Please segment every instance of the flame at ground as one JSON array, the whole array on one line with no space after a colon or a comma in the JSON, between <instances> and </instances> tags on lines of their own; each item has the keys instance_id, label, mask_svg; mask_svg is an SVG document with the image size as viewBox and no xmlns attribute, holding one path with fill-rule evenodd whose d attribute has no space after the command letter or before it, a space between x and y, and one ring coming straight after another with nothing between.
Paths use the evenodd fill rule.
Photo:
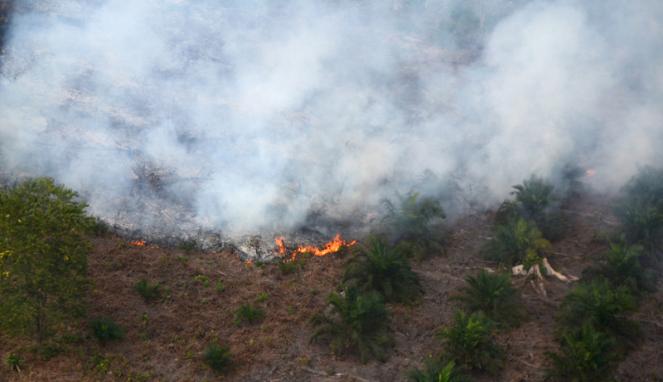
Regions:
<instances>
[{"instance_id":1,"label":"flame at ground","mask_svg":"<svg viewBox=\"0 0 663 382\"><path fill-rule=\"evenodd\" d=\"M137 241L133 241L129 242L129 245L137 247L144 247L146 243L144 240L135 240Z\"/></svg>"},{"instance_id":2,"label":"flame at ground","mask_svg":"<svg viewBox=\"0 0 663 382\"><path fill-rule=\"evenodd\" d=\"M334 238L320 247L309 245L303 246L299 246L291 252L290 261L296 260L297 255L300 254L309 253L315 256L324 256L335 253L346 247L350 247L356 244L357 240L345 241L340 234L336 234ZM283 237L277 237L275 240L279 256L285 256L287 253Z\"/></svg>"}]
</instances>

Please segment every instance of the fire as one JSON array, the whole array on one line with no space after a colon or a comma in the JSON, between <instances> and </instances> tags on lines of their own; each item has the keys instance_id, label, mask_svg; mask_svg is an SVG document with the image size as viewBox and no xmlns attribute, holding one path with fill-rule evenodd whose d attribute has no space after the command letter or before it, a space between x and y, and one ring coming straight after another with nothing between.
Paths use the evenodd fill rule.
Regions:
<instances>
[{"instance_id":1,"label":"fire","mask_svg":"<svg viewBox=\"0 0 663 382\"><path fill-rule=\"evenodd\" d=\"M129 245L137 247L144 247L146 243L144 240L135 240L137 241L133 241L129 242Z\"/></svg>"},{"instance_id":2,"label":"fire","mask_svg":"<svg viewBox=\"0 0 663 382\"><path fill-rule=\"evenodd\" d=\"M285 256L287 251L285 245L284 241L284 237L280 236L280 237L275 238L275 242L277 246L278 250L278 255L281 256Z\"/></svg>"},{"instance_id":3,"label":"fire","mask_svg":"<svg viewBox=\"0 0 663 382\"><path fill-rule=\"evenodd\" d=\"M254 264L253 260L249 259L246 259L244 263L247 268L252 268Z\"/></svg>"},{"instance_id":4,"label":"fire","mask_svg":"<svg viewBox=\"0 0 663 382\"><path fill-rule=\"evenodd\" d=\"M340 234L336 234L334 238L320 247L313 246L311 245L299 246L291 252L290 261L296 260L297 255L307 253L320 257L335 253L346 247L350 247L356 244L357 240L345 241ZM287 252L283 237L277 237L275 240L279 256L285 256Z\"/></svg>"}]
</instances>

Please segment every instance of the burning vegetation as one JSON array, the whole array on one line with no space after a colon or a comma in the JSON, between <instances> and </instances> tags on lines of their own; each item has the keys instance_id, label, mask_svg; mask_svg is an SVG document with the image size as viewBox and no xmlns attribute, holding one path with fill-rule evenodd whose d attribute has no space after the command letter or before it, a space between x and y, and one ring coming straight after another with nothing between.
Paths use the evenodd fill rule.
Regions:
<instances>
[{"instance_id":1,"label":"burning vegetation","mask_svg":"<svg viewBox=\"0 0 663 382\"><path fill-rule=\"evenodd\" d=\"M309 254L313 256L320 257L334 254L351 247L357 244L357 240L345 241L340 234L336 234L331 240L318 247L311 245L304 245L298 246L290 252L288 256L288 250L285 244L285 237L279 237L275 238L275 242L278 256L284 258L288 259L293 262L297 260L297 256L301 254Z\"/></svg>"},{"instance_id":2,"label":"burning vegetation","mask_svg":"<svg viewBox=\"0 0 663 382\"><path fill-rule=\"evenodd\" d=\"M514 187L514 199L505 201L491 217L492 233L479 252L486 260L481 267L472 267L448 301L459 304L455 314L436 331L442 349L426 360L424 369L411 369L407 374L412 381L464 380L484 374L498 379L509 369L510 351L502 345L502 337L535 321L528 306L536 298L554 306L556 325L547 329L550 340L559 344L545 349L547 375L554 380L603 380L616 374L620 363L644 343L643 324L637 317L638 308L658 292L662 225L657 216L663 216L663 172L646 168L625 187L614 208L621 223L601 240L602 254L575 276L565 275L552 268L549 261L559 261L556 244L564 241L574 223L571 199L583 193L568 186L562 194L544 179L533 177ZM372 233L350 241L338 234L322 245L289 245L281 235L274 239L273 256L283 282L294 282L310 266L309 259L327 257L343 266L335 287L308 317L311 346L326 348L343 359L357 359L367 366L372 359L388 363L398 342L394 337L394 311L400 316L425 304L432 285L420 279L430 264L444 265L450 240L449 228L442 225L445 215L439 202L413 193L388 206L385 218L375 225ZM79 322L80 316L64 314L63 306L84 310L79 297L88 293L85 254L89 247L88 235L110 235L109 231L95 228L99 222L84 215L85 205L77 201L77 194L46 179L37 179L4 188L0 194L0 223L4 233L0 255L0 314L2 329L13 338L32 335L39 345L77 329L65 323ZM262 292L252 301L238 301L230 319L240 331L256 330L273 319L272 293ZM115 315L94 315L87 318L89 330L103 348L132 335ZM129 288L155 310L170 300L173 284L163 278L141 277ZM235 346L214 340L210 340L200 359L216 373L237 373ZM33 356L17 347L7 355L8 370L18 373L30 368ZM198 272L193 279L197 288L213 288L214 293L228 295L226 282ZM263 273L270 263L248 257L236 272ZM159 246L147 246L144 240L129 241L135 259L142 251L159 250ZM38 271L42 288L35 291L25 276ZM189 243L178 250L192 257L199 246ZM563 285L567 295L554 301L549 294L558 294ZM109 365L101 358L94 370L107 370ZM142 325L148 325L149 318L145 312Z\"/></svg>"}]
</instances>

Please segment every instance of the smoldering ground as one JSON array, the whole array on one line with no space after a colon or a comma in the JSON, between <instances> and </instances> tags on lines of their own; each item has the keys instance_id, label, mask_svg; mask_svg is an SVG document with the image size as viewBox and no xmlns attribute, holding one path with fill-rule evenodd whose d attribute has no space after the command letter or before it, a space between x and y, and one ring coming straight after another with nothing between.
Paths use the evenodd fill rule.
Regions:
<instances>
[{"instance_id":1,"label":"smoldering ground","mask_svg":"<svg viewBox=\"0 0 663 382\"><path fill-rule=\"evenodd\" d=\"M601 192L615 192L640 166L660 163L663 138L663 3L656 0L625 1L458 1L216 1L28 0L15 2L2 61L0 84L0 149L2 172L7 176L50 176L81 193L89 201L91 212L125 228L185 236L200 230L219 230L230 236L262 232L286 232L308 222L351 221L368 224L383 199L414 190L443 199L446 210L458 214L469 208L490 206L507 195L511 186L533 173L555 179L568 163L594 169L597 175L585 181Z\"/></svg>"}]
</instances>

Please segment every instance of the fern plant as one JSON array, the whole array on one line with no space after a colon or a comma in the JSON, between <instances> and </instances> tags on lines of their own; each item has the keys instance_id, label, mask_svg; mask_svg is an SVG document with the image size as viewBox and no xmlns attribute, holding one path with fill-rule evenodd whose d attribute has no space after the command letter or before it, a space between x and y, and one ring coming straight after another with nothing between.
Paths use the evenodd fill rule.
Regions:
<instances>
[{"instance_id":1,"label":"fern plant","mask_svg":"<svg viewBox=\"0 0 663 382\"><path fill-rule=\"evenodd\" d=\"M343 354L347 353L358 354L362 362L374 358L380 360L385 360L388 349L394 344L388 325L388 314L381 296L375 292L361 294L356 288L347 288L342 294L333 293L328 297L329 309L314 316L312 320L315 329L310 341L327 343L332 351L337 354Z\"/></svg>"},{"instance_id":2,"label":"fern plant","mask_svg":"<svg viewBox=\"0 0 663 382\"><path fill-rule=\"evenodd\" d=\"M516 325L522 317L522 305L516 290L512 287L510 278L508 274L489 273L483 269L480 273L475 276L469 276L465 279L467 285L460 290L460 294L454 298L462 303L465 309L470 312L481 311L489 318L498 324L506 326Z\"/></svg>"},{"instance_id":3,"label":"fern plant","mask_svg":"<svg viewBox=\"0 0 663 382\"><path fill-rule=\"evenodd\" d=\"M610 380L616 366L617 354L614 349L615 343L611 337L595 329L590 324L584 324L580 330L570 331L561 336L559 353L546 353L553 366L547 372L549 378L559 381L582 382L605 381Z\"/></svg>"},{"instance_id":4,"label":"fern plant","mask_svg":"<svg viewBox=\"0 0 663 382\"><path fill-rule=\"evenodd\" d=\"M419 259L426 258L430 253L442 251L443 236L439 233L435 233L435 229L446 217L443 209L438 201L429 197L421 197L418 193L412 192L400 198L397 205L388 200L384 201L387 211L384 221L388 233L395 241L400 251L411 257Z\"/></svg>"},{"instance_id":5,"label":"fern plant","mask_svg":"<svg viewBox=\"0 0 663 382\"><path fill-rule=\"evenodd\" d=\"M627 183L623 190L623 196L617 205L615 212L622 223L626 238L629 243L639 243L645 246L648 250L652 251L660 245L661 235L663 231L663 169L656 169L649 167L643 169Z\"/></svg>"},{"instance_id":6,"label":"fern plant","mask_svg":"<svg viewBox=\"0 0 663 382\"><path fill-rule=\"evenodd\" d=\"M349 261L344 274L343 281L346 285L358 288L362 292L376 291L382 295L387 302L413 302L421 295L422 291L417 274L412 271L406 257L388 245L384 239L377 237L371 237L367 244L359 247L355 257Z\"/></svg>"},{"instance_id":7,"label":"fern plant","mask_svg":"<svg viewBox=\"0 0 663 382\"><path fill-rule=\"evenodd\" d=\"M606 279L594 280L590 283L580 284L573 289L565 298L561 306L559 320L563 328L579 328L586 324L590 324L597 330L623 341L626 344L632 344L639 334L639 326L628 318L627 314L634 311L637 307L635 299L628 288L623 286L614 289Z\"/></svg>"},{"instance_id":8,"label":"fern plant","mask_svg":"<svg viewBox=\"0 0 663 382\"><path fill-rule=\"evenodd\" d=\"M445 346L445 356L449 359L454 361L460 367L465 370L471 370L484 371L494 374L502 368L504 359L503 350L495 343L493 336L494 324L481 312L475 312L471 314L467 314L462 311L457 311L453 323L439 332L439 336L442 340Z\"/></svg>"},{"instance_id":9,"label":"fern plant","mask_svg":"<svg viewBox=\"0 0 663 382\"><path fill-rule=\"evenodd\" d=\"M532 266L539 264L546 250L550 249L550 244L543 236L540 230L533 224L519 217L517 220L504 225L499 225L495 227L494 237L489 241L484 249L485 256L508 267L522 263L527 270Z\"/></svg>"}]
</instances>

